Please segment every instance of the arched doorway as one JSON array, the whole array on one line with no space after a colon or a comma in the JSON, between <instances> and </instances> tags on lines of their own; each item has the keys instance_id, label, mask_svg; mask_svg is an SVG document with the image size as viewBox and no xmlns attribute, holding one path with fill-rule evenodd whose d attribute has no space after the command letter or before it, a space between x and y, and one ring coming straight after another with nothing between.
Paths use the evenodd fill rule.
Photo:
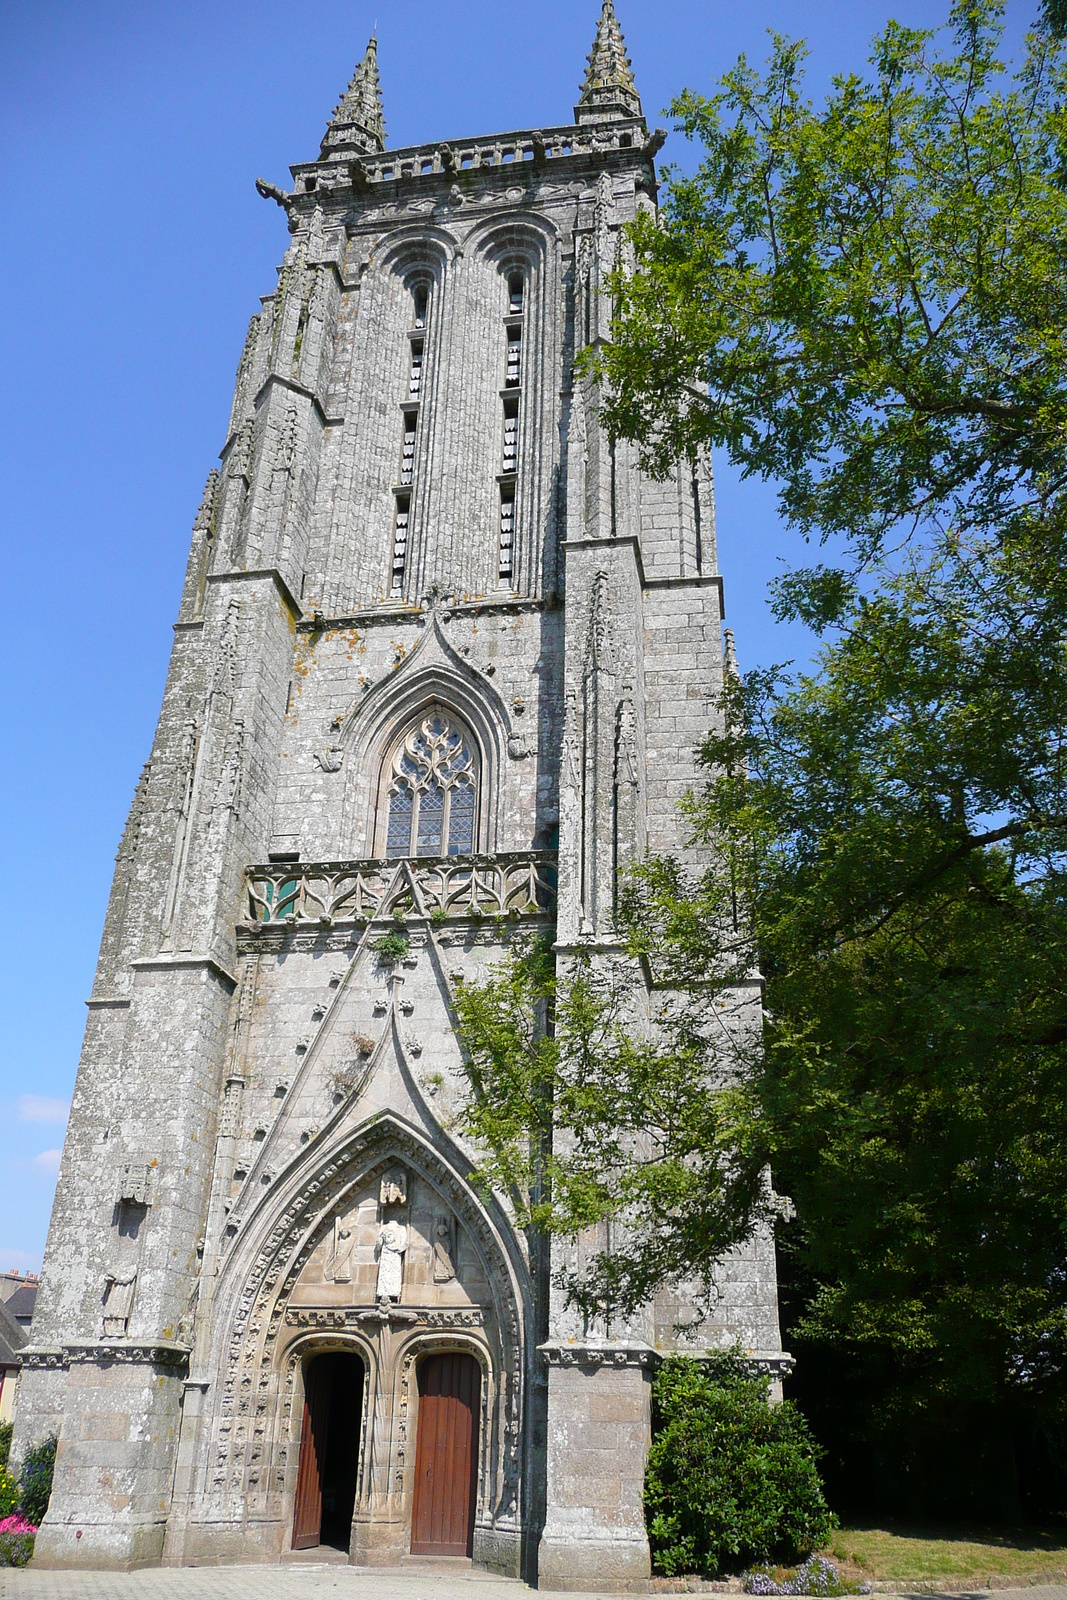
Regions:
<instances>
[{"instance_id":1,"label":"arched doorway","mask_svg":"<svg viewBox=\"0 0 1067 1600\"><path fill-rule=\"evenodd\" d=\"M478 1461L481 1374L477 1361L469 1354L451 1351L426 1357L418 1367L419 1401L411 1553L417 1555L472 1556Z\"/></svg>"},{"instance_id":2,"label":"arched doorway","mask_svg":"<svg viewBox=\"0 0 1067 1600\"><path fill-rule=\"evenodd\" d=\"M346 1352L331 1352L310 1358L304 1368L304 1402L292 1544L296 1550L327 1544L348 1551L350 1540L358 1469L364 1374L364 1363L358 1355Z\"/></svg>"}]
</instances>

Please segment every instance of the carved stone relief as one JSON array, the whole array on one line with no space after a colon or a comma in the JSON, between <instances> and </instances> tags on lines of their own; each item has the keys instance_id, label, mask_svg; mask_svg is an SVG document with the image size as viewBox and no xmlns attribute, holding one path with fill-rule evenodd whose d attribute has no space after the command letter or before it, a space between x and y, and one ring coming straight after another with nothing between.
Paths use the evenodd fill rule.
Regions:
<instances>
[{"instance_id":1,"label":"carved stone relief","mask_svg":"<svg viewBox=\"0 0 1067 1600\"><path fill-rule=\"evenodd\" d=\"M400 1300L403 1284L403 1264L408 1245L408 1228L397 1219L390 1219L382 1224L375 1247L375 1253L378 1260L378 1269L375 1292L378 1300Z\"/></svg>"},{"instance_id":2,"label":"carved stone relief","mask_svg":"<svg viewBox=\"0 0 1067 1600\"><path fill-rule=\"evenodd\" d=\"M453 1225L451 1220L446 1214L435 1217L433 1245L433 1281L438 1284L453 1281L456 1275L453 1260Z\"/></svg>"}]
</instances>

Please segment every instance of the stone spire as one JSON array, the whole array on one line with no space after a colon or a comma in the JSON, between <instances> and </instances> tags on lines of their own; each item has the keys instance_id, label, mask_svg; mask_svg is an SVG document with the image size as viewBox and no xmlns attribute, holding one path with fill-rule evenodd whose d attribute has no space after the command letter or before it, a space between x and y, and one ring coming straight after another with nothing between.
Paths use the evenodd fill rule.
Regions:
<instances>
[{"instance_id":1,"label":"stone spire","mask_svg":"<svg viewBox=\"0 0 1067 1600\"><path fill-rule=\"evenodd\" d=\"M384 150L386 134L383 112L383 100L377 60L377 41L375 33L370 38L365 55L356 70L343 97L333 113L323 143L323 155L340 147L354 148L365 154L376 154Z\"/></svg>"},{"instance_id":2,"label":"stone spire","mask_svg":"<svg viewBox=\"0 0 1067 1600\"><path fill-rule=\"evenodd\" d=\"M575 122L584 123L642 117L642 108L620 26L614 11L613 0L603 0L603 6L592 51L588 58L588 68L575 111Z\"/></svg>"}]
</instances>

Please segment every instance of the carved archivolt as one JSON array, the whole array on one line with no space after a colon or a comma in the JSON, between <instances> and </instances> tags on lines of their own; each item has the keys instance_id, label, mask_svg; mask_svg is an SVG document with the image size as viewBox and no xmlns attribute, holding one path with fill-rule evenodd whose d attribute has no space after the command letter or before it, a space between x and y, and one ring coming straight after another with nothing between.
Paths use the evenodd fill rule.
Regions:
<instances>
[{"instance_id":1,"label":"carved archivolt","mask_svg":"<svg viewBox=\"0 0 1067 1600\"><path fill-rule=\"evenodd\" d=\"M393 1118L386 1116L366 1127L320 1166L289 1183L287 1197L276 1183L278 1212L258 1247L236 1248L234 1261L225 1266L217 1295L231 1302L224 1348L217 1352L221 1365L206 1494L214 1515L242 1520L255 1513L287 1516L299 1439L300 1353L308 1354L308 1339L334 1341L322 1348L358 1348L368 1363L368 1377L400 1385L393 1415L402 1418L405 1371L409 1389L415 1361L430 1348L469 1348L477 1355L485 1374L484 1454L479 1517L510 1516L520 1475L523 1348L524 1275L514 1240L509 1243L471 1191L439 1156ZM356 1192L390 1177L400 1161L437 1192L476 1249L492 1294L491 1321L475 1307L410 1310L390 1304L319 1311L290 1305L292 1291L319 1244L333 1240L336 1216L344 1213ZM398 1325L388 1373L376 1374L373 1331L376 1320Z\"/></svg>"}]
</instances>

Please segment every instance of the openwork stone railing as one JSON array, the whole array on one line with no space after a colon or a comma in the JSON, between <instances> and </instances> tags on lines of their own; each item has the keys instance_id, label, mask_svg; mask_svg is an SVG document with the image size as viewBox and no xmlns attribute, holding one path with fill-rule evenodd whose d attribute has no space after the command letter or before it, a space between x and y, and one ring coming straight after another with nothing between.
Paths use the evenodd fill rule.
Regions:
<instances>
[{"instance_id":1,"label":"openwork stone railing","mask_svg":"<svg viewBox=\"0 0 1067 1600\"><path fill-rule=\"evenodd\" d=\"M327 132L324 152L319 161L300 164L294 169L299 191L306 191L307 175L314 174L316 195L321 192L324 177L323 162L332 159L343 161L348 169L358 168L366 186L441 175L452 181L462 171L489 167L522 169L524 162L536 166L574 156L619 149L648 149L651 154L657 153L663 137L654 135L650 143L643 124L635 117L591 126L567 125L450 142L438 142L389 150L373 156L365 155L353 160L345 127Z\"/></svg>"},{"instance_id":2,"label":"openwork stone railing","mask_svg":"<svg viewBox=\"0 0 1067 1600\"><path fill-rule=\"evenodd\" d=\"M402 912L426 916L469 917L550 913L555 909L558 859L555 852L523 852L497 855L313 864L272 863L247 869L250 915L255 922L364 920L368 921Z\"/></svg>"}]
</instances>

